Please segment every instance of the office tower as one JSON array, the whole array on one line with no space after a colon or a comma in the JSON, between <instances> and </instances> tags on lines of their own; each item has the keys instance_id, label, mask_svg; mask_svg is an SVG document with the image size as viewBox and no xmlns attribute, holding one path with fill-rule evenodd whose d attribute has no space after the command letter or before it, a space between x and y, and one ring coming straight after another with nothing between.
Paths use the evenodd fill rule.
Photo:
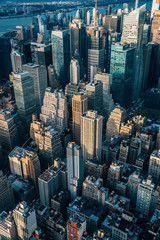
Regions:
<instances>
[{"instance_id":1,"label":"office tower","mask_svg":"<svg viewBox=\"0 0 160 240\"><path fill-rule=\"evenodd\" d=\"M120 42L121 38L121 34L115 31L116 30L110 30L109 28L107 39L107 56L106 65L107 65L106 67L107 73L110 73L110 66L111 50L111 46L117 42Z\"/></svg>"},{"instance_id":2,"label":"office tower","mask_svg":"<svg viewBox=\"0 0 160 240\"><path fill-rule=\"evenodd\" d=\"M48 71L48 86L52 88L54 90L58 88L60 88L60 82L57 80L56 73L55 69L53 65L49 65L47 69Z\"/></svg>"},{"instance_id":3,"label":"office tower","mask_svg":"<svg viewBox=\"0 0 160 240\"><path fill-rule=\"evenodd\" d=\"M51 63L52 65L52 52L51 45L46 45L35 49L36 57L36 64L46 66L44 67L48 67Z\"/></svg>"},{"instance_id":4,"label":"office tower","mask_svg":"<svg viewBox=\"0 0 160 240\"><path fill-rule=\"evenodd\" d=\"M102 82L103 86L103 116L105 117L105 121L107 121L109 116L111 112L114 108L114 102L112 98L112 94L110 93L111 89L111 75L105 73L99 72L94 76L95 81L96 80L98 80Z\"/></svg>"},{"instance_id":5,"label":"office tower","mask_svg":"<svg viewBox=\"0 0 160 240\"><path fill-rule=\"evenodd\" d=\"M120 16L113 14L109 15L111 14L107 15L105 15L103 21L103 25L107 28L105 29L113 30L118 33L120 33L121 29L121 16Z\"/></svg>"},{"instance_id":6,"label":"office tower","mask_svg":"<svg viewBox=\"0 0 160 240\"><path fill-rule=\"evenodd\" d=\"M12 70L11 59L10 57L11 49L10 39L8 38L0 37L0 82L3 81L5 81L9 79L9 75Z\"/></svg>"},{"instance_id":7,"label":"office tower","mask_svg":"<svg viewBox=\"0 0 160 240\"><path fill-rule=\"evenodd\" d=\"M45 33L46 33L47 29L47 27L46 23L47 19L45 15L39 15L37 16L38 20L39 28L39 33L42 33L40 34Z\"/></svg>"},{"instance_id":8,"label":"office tower","mask_svg":"<svg viewBox=\"0 0 160 240\"><path fill-rule=\"evenodd\" d=\"M143 50L142 45L143 35L144 21L145 19L146 5L144 5L139 8L136 9L131 12L124 15L123 24L123 29L121 41L124 44L129 44L133 45L136 49L135 48L134 62L133 66L134 72L134 83L132 92L132 96L131 96L133 101L138 99L140 96L142 84L143 70Z\"/></svg>"},{"instance_id":9,"label":"office tower","mask_svg":"<svg viewBox=\"0 0 160 240\"><path fill-rule=\"evenodd\" d=\"M11 56L12 70L13 72L17 72L22 71L22 65L25 64L25 58L24 54L20 53L19 51L13 50L12 51L10 55Z\"/></svg>"},{"instance_id":10,"label":"office tower","mask_svg":"<svg viewBox=\"0 0 160 240\"><path fill-rule=\"evenodd\" d=\"M150 154L153 146L153 136L148 134L137 132L136 133L136 139L137 139L141 141L141 145L142 151L143 153Z\"/></svg>"},{"instance_id":11,"label":"office tower","mask_svg":"<svg viewBox=\"0 0 160 240\"><path fill-rule=\"evenodd\" d=\"M73 201L79 194L80 196L82 184L84 172L84 163L82 155L82 150L80 146L73 142L69 142L66 150L67 154L67 168L68 176L68 190L70 191L71 201Z\"/></svg>"},{"instance_id":12,"label":"office tower","mask_svg":"<svg viewBox=\"0 0 160 240\"><path fill-rule=\"evenodd\" d=\"M82 196L93 200L98 202L104 205L105 201L108 196L109 192L108 189L104 188L103 185L103 180L99 178L97 180L95 177L91 176L87 176L85 179L84 183L83 181L82 192Z\"/></svg>"},{"instance_id":13,"label":"office tower","mask_svg":"<svg viewBox=\"0 0 160 240\"><path fill-rule=\"evenodd\" d=\"M39 159L37 153L32 152L20 147L15 147L8 157L9 157L10 169L11 173L16 174L22 177L24 177L24 179L31 179L35 186L38 186L38 178L41 173L40 164Z\"/></svg>"},{"instance_id":14,"label":"office tower","mask_svg":"<svg viewBox=\"0 0 160 240\"><path fill-rule=\"evenodd\" d=\"M39 176L38 181L39 189L40 201L42 205L50 206L51 202L51 198L56 194L62 190L67 190L67 175L66 164L63 162L62 162L60 158L56 158L58 159L55 159L54 163L55 164L50 167L44 172Z\"/></svg>"},{"instance_id":15,"label":"office tower","mask_svg":"<svg viewBox=\"0 0 160 240\"><path fill-rule=\"evenodd\" d=\"M160 32L160 28L159 30L160 22L160 2L159 4L159 12L158 10L156 11L155 12L155 13L153 17L151 28L151 36L152 42L156 42L156 43L160 44L160 36L159 38Z\"/></svg>"},{"instance_id":16,"label":"office tower","mask_svg":"<svg viewBox=\"0 0 160 240\"><path fill-rule=\"evenodd\" d=\"M125 140L122 140L120 147L119 157L118 160L122 162L127 163L128 162L129 148L129 141Z\"/></svg>"},{"instance_id":17,"label":"office tower","mask_svg":"<svg viewBox=\"0 0 160 240\"><path fill-rule=\"evenodd\" d=\"M160 182L160 149L156 150L154 150L150 156L149 163L149 165L148 174L151 175L154 183L159 184Z\"/></svg>"},{"instance_id":18,"label":"office tower","mask_svg":"<svg viewBox=\"0 0 160 240\"><path fill-rule=\"evenodd\" d=\"M111 58L110 67L111 81L111 85L113 97L115 103L119 103L121 106L128 107L131 103L132 99L131 98L131 93L133 92L134 76L134 72L133 65L135 49L128 44L115 43L115 44L111 46Z\"/></svg>"},{"instance_id":19,"label":"office tower","mask_svg":"<svg viewBox=\"0 0 160 240\"><path fill-rule=\"evenodd\" d=\"M91 15L90 11L87 11L87 25L90 25L91 21Z\"/></svg>"},{"instance_id":20,"label":"office tower","mask_svg":"<svg viewBox=\"0 0 160 240\"><path fill-rule=\"evenodd\" d=\"M130 144L129 153L128 162L131 164L135 165L136 161L136 159L140 156L141 152L141 146L142 144L140 139L137 139L133 137L131 140Z\"/></svg>"},{"instance_id":21,"label":"office tower","mask_svg":"<svg viewBox=\"0 0 160 240\"><path fill-rule=\"evenodd\" d=\"M57 194L54 195L51 199L51 207L57 211L59 213L66 214L66 207L68 206L70 199L70 193L67 189L66 191L61 191Z\"/></svg>"},{"instance_id":22,"label":"office tower","mask_svg":"<svg viewBox=\"0 0 160 240\"><path fill-rule=\"evenodd\" d=\"M0 238L3 240L7 239L8 240L17 240L17 232L15 222L13 218L13 214L10 212L9 214L4 211L0 213Z\"/></svg>"},{"instance_id":23,"label":"office tower","mask_svg":"<svg viewBox=\"0 0 160 240\"><path fill-rule=\"evenodd\" d=\"M67 83L68 83L69 77L69 71L68 73L70 61L70 57L69 36L69 30L60 30L58 31L52 31L51 35L52 47L52 62L55 68L57 76L57 78L60 82L60 83L64 88Z\"/></svg>"},{"instance_id":24,"label":"office tower","mask_svg":"<svg viewBox=\"0 0 160 240\"><path fill-rule=\"evenodd\" d=\"M67 240L73 240L71 239L81 240L82 238L83 233L86 231L86 220L82 217L78 215L72 216L70 216L69 220L67 222Z\"/></svg>"},{"instance_id":25,"label":"office tower","mask_svg":"<svg viewBox=\"0 0 160 240\"><path fill-rule=\"evenodd\" d=\"M0 109L0 141L3 151L7 151L8 152L10 151L19 143L18 134L17 126L16 125L13 117L12 116L10 111Z\"/></svg>"},{"instance_id":26,"label":"office tower","mask_svg":"<svg viewBox=\"0 0 160 240\"><path fill-rule=\"evenodd\" d=\"M147 44L143 46L143 75L142 88L141 95L143 96L144 93L147 89L149 78L149 74L151 62L152 45L153 44Z\"/></svg>"},{"instance_id":27,"label":"office tower","mask_svg":"<svg viewBox=\"0 0 160 240\"><path fill-rule=\"evenodd\" d=\"M156 10L160 10L160 0L153 0L152 6L151 17L151 21L153 18Z\"/></svg>"},{"instance_id":28,"label":"office tower","mask_svg":"<svg viewBox=\"0 0 160 240\"><path fill-rule=\"evenodd\" d=\"M135 209L136 207L137 193L139 185L142 181L140 177L140 172L135 172L129 176L127 185L126 194L126 198L127 196L130 200L130 205L131 209Z\"/></svg>"},{"instance_id":29,"label":"office tower","mask_svg":"<svg viewBox=\"0 0 160 240\"><path fill-rule=\"evenodd\" d=\"M93 66L97 66L99 68L103 68L104 66L104 58L105 50L103 49L98 50L96 49L88 49L88 81L89 81L93 80L90 78L92 77L91 72L91 67Z\"/></svg>"},{"instance_id":30,"label":"office tower","mask_svg":"<svg viewBox=\"0 0 160 240\"><path fill-rule=\"evenodd\" d=\"M70 60L74 55L76 51L78 51L83 62L84 59L85 61L85 51L86 35L86 31L85 26L82 20L80 15L80 11L78 9L75 16L75 17L69 27L70 29Z\"/></svg>"},{"instance_id":31,"label":"office tower","mask_svg":"<svg viewBox=\"0 0 160 240\"><path fill-rule=\"evenodd\" d=\"M88 107L88 100L86 96L82 93L78 93L74 95L72 99L72 115L73 131L73 139L79 146L80 144L80 118L86 111L87 113Z\"/></svg>"},{"instance_id":32,"label":"office tower","mask_svg":"<svg viewBox=\"0 0 160 240\"><path fill-rule=\"evenodd\" d=\"M21 49L21 53L24 54L26 63L31 63L32 62L31 49L31 44L29 42L25 42L21 44L20 49Z\"/></svg>"},{"instance_id":33,"label":"office tower","mask_svg":"<svg viewBox=\"0 0 160 240\"><path fill-rule=\"evenodd\" d=\"M116 161L113 161L110 166L108 171L107 180L107 186L112 187L110 188L115 188L118 181L120 181L121 177L123 173L123 165L120 163Z\"/></svg>"},{"instance_id":34,"label":"office tower","mask_svg":"<svg viewBox=\"0 0 160 240\"><path fill-rule=\"evenodd\" d=\"M95 7L95 12L94 17L90 25L88 26L87 27L87 32L86 45L87 43L86 52L86 59L88 60L86 65L88 69L87 72L87 76L89 82L91 78L90 74L91 70L91 66L98 66L99 68L103 68L104 66L104 61L106 46L106 31L104 27L100 25L99 25L97 17L97 6L96 6ZM95 6L96 4L95 2Z\"/></svg>"},{"instance_id":35,"label":"office tower","mask_svg":"<svg viewBox=\"0 0 160 240\"><path fill-rule=\"evenodd\" d=\"M15 206L13 191L11 184L12 183L7 182L7 177L3 175L3 173L0 169L0 212L4 211L8 211L12 210Z\"/></svg>"},{"instance_id":36,"label":"office tower","mask_svg":"<svg viewBox=\"0 0 160 240\"><path fill-rule=\"evenodd\" d=\"M82 152L84 160L85 162L88 158L93 159L94 157L99 159L101 159L101 155L102 137L103 117L99 115L98 115L97 111L93 111L89 110L81 116L81 142Z\"/></svg>"},{"instance_id":37,"label":"office tower","mask_svg":"<svg viewBox=\"0 0 160 240\"><path fill-rule=\"evenodd\" d=\"M150 44L152 45L152 51L151 55L150 64L149 75L148 84L147 88L157 87L159 79L160 73L160 44L155 43L151 42Z\"/></svg>"},{"instance_id":38,"label":"office tower","mask_svg":"<svg viewBox=\"0 0 160 240\"><path fill-rule=\"evenodd\" d=\"M22 201L24 202L19 203L13 211L14 220L17 228L18 238L19 239L28 240L32 235L35 230L36 230L37 226L36 214L35 209L28 206L26 202Z\"/></svg>"},{"instance_id":39,"label":"office tower","mask_svg":"<svg viewBox=\"0 0 160 240\"><path fill-rule=\"evenodd\" d=\"M35 102L34 90L33 79L30 75L29 72L24 71L22 72L14 73L14 77L13 82L15 97L17 108L17 110L21 118L25 124L25 128L29 128L30 123L32 118L32 114L36 111Z\"/></svg>"},{"instance_id":40,"label":"office tower","mask_svg":"<svg viewBox=\"0 0 160 240\"><path fill-rule=\"evenodd\" d=\"M46 87L45 95L43 101L43 105L41 109L40 119L47 125L51 125L53 127L58 131L61 133L63 133L68 126L68 114L67 103L67 99L64 94L62 90L57 90L53 91L53 89L49 87L47 89Z\"/></svg>"},{"instance_id":41,"label":"office tower","mask_svg":"<svg viewBox=\"0 0 160 240\"><path fill-rule=\"evenodd\" d=\"M157 135L156 144L156 149L160 150L158 149L160 149L160 129L159 127L159 131Z\"/></svg>"},{"instance_id":42,"label":"office tower","mask_svg":"<svg viewBox=\"0 0 160 240\"><path fill-rule=\"evenodd\" d=\"M72 59L70 65L70 83L73 84L78 85L78 83L80 80L80 67L79 63L77 59Z\"/></svg>"},{"instance_id":43,"label":"office tower","mask_svg":"<svg viewBox=\"0 0 160 240\"><path fill-rule=\"evenodd\" d=\"M24 26L16 26L16 32L19 40L24 40L25 42L26 39L26 34L27 36L26 32L26 28L25 30Z\"/></svg>"},{"instance_id":44,"label":"office tower","mask_svg":"<svg viewBox=\"0 0 160 240\"><path fill-rule=\"evenodd\" d=\"M96 80L92 81L93 82L87 84L86 87L86 91L88 99L88 109L90 110L94 110L98 112L98 114L103 115L103 86L102 82L98 80Z\"/></svg>"},{"instance_id":45,"label":"office tower","mask_svg":"<svg viewBox=\"0 0 160 240\"><path fill-rule=\"evenodd\" d=\"M22 70L25 71L29 72L31 77L33 78L34 92L34 94L36 102L36 107L38 115L40 114L41 107L42 105L45 92L45 90L47 87L47 72L45 66L35 65L37 64L30 64L30 63L22 66Z\"/></svg>"},{"instance_id":46,"label":"office tower","mask_svg":"<svg viewBox=\"0 0 160 240\"><path fill-rule=\"evenodd\" d=\"M139 184L137 194L136 211L142 214L147 217L147 218L152 216L154 212L157 199L158 195L158 193L155 188L155 186L152 182L152 179L149 175L147 179L142 181L143 182Z\"/></svg>"},{"instance_id":47,"label":"office tower","mask_svg":"<svg viewBox=\"0 0 160 240\"><path fill-rule=\"evenodd\" d=\"M111 138L115 135L120 133L121 123L125 121L126 114L126 110L123 108L119 106L116 106L114 110L111 113L107 122L106 127L106 141L111 141Z\"/></svg>"},{"instance_id":48,"label":"office tower","mask_svg":"<svg viewBox=\"0 0 160 240\"><path fill-rule=\"evenodd\" d=\"M40 130L36 131L34 135L35 137L35 142L38 147L39 151L40 157L41 166L42 170L49 168L47 167L53 165L55 159L62 156L62 143L61 138L58 132L54 130L51 126L45 127L41 126Z\"/></svg>"}]
</instances>

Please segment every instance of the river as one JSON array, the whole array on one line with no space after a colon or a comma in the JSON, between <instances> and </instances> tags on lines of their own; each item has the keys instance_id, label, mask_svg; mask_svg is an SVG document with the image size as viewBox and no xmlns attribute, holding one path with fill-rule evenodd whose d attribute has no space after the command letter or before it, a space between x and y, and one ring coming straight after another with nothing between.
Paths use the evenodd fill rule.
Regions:
<instances>
[{"instance_id":1,"label":"river","mask_svg":"<svg viewBox=\"0 0 160 240\"><path fill-rule=\"evenodd\" d=\"M32 20L32 17L21 17L17 18L10 18L0 19L0 34L2 34L6 32L13 31L16 27L17 26L21 26L28 27L30 24ZM99 8L99 13L103 13L102 14L106 12L106 9ZM149 9L152 5L152 1L148 2L147 1L147 6ZM68 14L72 14L74 15L76 11L75 10L73 11L68 13ZM129 8L134 7L134 4L130 4L129 7ZM117 9L117 7L115 8L112 8L112 12L116 9ZM123 8L122 7L122 5L120 6L118 6L118 8ZM143 5L141 4L143 3L139 4L139 5Z\"/></svg>"}]
</instances>

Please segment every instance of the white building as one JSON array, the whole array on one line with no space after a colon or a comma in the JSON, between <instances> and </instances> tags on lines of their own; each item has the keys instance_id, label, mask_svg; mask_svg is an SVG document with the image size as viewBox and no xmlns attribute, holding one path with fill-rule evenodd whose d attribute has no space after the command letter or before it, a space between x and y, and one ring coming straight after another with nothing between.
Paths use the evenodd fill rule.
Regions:
<instances>
[{"instance_id":1,"label":"white building","mask_svg":"<svg viewBox=\"0 0 160 240\"><path fill-rule=\"evenodd\" d=\"M103 121L103 117L97 114L97 111L91 111L91 110L86 113L84 113L81 117L81 144L84 161L88 159L88 158L92 159L95 157L101 159L101 155L102 137L102 131Z\"/></svg>"},{"instance_id":2,"label":"white building","mask_svg":"<svg viewBox=\"0 0 160 240\"><path fill-rule=\"evenodd\" d=\"M67 162L68 180L68 188L70 192L71 196L71 201L73 201L80 193L81 188L83 179L84 166L82 154L82 150L80 146L75 143L71 142L69 142L66 150L67 152Z\"/></svg>"},{"instance_id":3,"label":"white building","mask_svg":"<svg viewBox=\"0 0 160 240\"><path fill-rule=\"evenodd\" d=\"M152 183L152 179L151 176L148 176L147 180L143 180L142 183L140 183L138 187L137 198L136 207L136 211L146 216L146 217L150 217L154 213L156 202L156 200L158 196L158 192L156 192L155 187L156 186Z\"/></svg>"},{"instance_id":4,"label":"white building","mask_svg":"<svg viewBox=\"0 0 160 240\"><path fill-rule=\"evenodd\" d=\"M70 65L70 83L73 84L77 85L80 80L80 68L79 61L76 59L72 59Z\"/></svg>"}]
</instances>

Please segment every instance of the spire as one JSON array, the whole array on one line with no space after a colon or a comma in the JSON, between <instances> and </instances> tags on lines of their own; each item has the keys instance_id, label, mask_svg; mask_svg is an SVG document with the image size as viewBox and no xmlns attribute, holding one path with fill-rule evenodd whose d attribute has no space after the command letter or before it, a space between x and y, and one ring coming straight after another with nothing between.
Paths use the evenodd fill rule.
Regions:
<instances>
[{"instance_id":1,"label":"spire","mask_svg":"<svg viewBox=\"0 0 160 240\"><path fill-rule=\"evenodd\" d=\"M135 3L135 9L139 8L138 7L138 2L140 1L136 0Z\"/></svg>"}]
</instances>

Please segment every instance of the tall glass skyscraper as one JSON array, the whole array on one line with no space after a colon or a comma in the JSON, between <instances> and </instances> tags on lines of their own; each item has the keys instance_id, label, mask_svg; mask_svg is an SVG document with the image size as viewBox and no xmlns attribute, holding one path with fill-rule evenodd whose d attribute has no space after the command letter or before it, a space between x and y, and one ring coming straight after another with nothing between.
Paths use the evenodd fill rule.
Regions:
<instances>
[{"instance_id":1,"label":"tall glass skyscraper","mask_svg":"<svg viewBox=\"0 0 160 240\"><path fill-rule=\"evenodd\" d=\"M69 80L69 76L70 52L70 47L69 34L69 30L58 30L56 31L52 31L51 37L52 45L52 56L53 64L55 68L58 80L60 80L61 85L64 87Z\"/></svg>"},{"instance_id":2,"label":"tall glass skyscraper","mask_svg":"<svg viewBox=\"0 0 160 240\"><path fill-rule=\"evenodd\" d=\"M131 102L131 93L133 90L134 70L133 66L135 49L128 44L125 44L117 43L111 46L111 57L110 72L112 77L111 82L112 91L114 102L117 103L121 104L121 106L126 107L128 107Z\"/></svg>"},{"instance_id":3,"label":"tall glass skyscraper","mask_svg":"<svg viewBox=\"0 0 160 240\"><path fill-rule=\"evenodd\" d=\"M131 12L124 15L123 24L123 31L122 35L121 42L125 44L129 44L133 45L136 49L135 51L134 64L134 77L135 75L134 81L134 85L132 95L132 99L133 101L137 100L140 96L142 86L143 72L143 52L142 43L143 31L145 16L146 9L146 5L144 5L139 8L138 8Z\"/></svg>"}]
</instances>

